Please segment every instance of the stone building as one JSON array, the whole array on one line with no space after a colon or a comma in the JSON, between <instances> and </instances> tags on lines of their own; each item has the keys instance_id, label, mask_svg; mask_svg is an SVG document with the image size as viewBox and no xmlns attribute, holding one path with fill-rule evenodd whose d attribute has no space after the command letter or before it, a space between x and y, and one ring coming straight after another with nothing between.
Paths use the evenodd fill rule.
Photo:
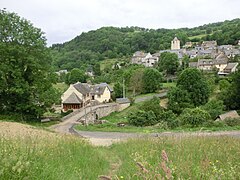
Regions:
<instances>
[{"instance_id":1,"label":"stone building","mask_svg":"<svg viewBox=\"0 0 240 180\"><path fill-rule=\"evenodd\" d=\"M175 37L171 42L171 50L179 50L180 48L180 39L179 41L177 37Z\"/></svg>"}]
</instances>

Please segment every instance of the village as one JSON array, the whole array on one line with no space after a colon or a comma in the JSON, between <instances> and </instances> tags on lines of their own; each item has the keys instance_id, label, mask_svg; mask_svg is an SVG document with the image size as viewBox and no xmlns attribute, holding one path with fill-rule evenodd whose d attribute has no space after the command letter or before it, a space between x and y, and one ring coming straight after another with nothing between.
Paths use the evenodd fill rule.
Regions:
<instances>
[{"instance_id":1,"label":"village","mask_svg":"<svg viewBox=\"0 0 240 180\"><path fill-rule=\"evenodd\" d=\"M141 64L147 67L154 67L158 63L161 53L168 52L177 54L179 60L180 66L182 63L182 58L187 55L190 59L189 66L195 68L205 71L211 71L216 70L220 76L225 76L232 72L235 72L239 63L237 62L230 62L236 55L240 55L240 50L237 46L229 45L222 45L218 46L216 41L204 41L200 44L191 42L186 42L186 44L181 47L180 42L176 36L171 42L171 50L162 50L154 54L146 53L142 51L138 51L134 53L130 63L137 64ZM240 44L240 39L238 42L238 47Z\"/></svg>"}]
</instances>

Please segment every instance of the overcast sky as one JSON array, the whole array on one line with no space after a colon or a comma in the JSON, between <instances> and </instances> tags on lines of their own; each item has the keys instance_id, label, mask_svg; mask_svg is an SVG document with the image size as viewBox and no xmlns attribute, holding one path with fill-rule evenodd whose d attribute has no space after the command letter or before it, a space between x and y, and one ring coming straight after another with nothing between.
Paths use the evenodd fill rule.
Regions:
<instances>
[{"instance_id":1,"label":"overcast sky","mask_svg":"<svg viewBox=\"0 0 240 180\"><path fill-rule=\"evenodd\" d=\"M46 34L48 45L65 42L70 40L84 32L97 29L104 26L114 26L118 27L133 26L138 26L148 28L169 28L192 27L214 22L229 20L240 17L240 0L0 0L0 8L6 8L7 10L16 12L21 16L29 20L37 27L42 29Z\"/></svg>"}]
</instances>

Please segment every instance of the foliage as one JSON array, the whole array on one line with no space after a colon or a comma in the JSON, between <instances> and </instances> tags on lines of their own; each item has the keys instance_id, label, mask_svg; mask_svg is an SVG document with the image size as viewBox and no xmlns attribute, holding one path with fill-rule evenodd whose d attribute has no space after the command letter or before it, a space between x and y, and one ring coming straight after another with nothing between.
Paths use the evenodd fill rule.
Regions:
<instances>
[{"instance_id":1,"label":"foliage","mask_svg":"<svg viewBox=\"0 0 240 180\"><path fill-rule=\"evenodd\" d=\"M209 87L207 82L203 75L202 74L198 69L190 68L186 69L179 75L177 82L177 87L178 87L183 90L187 91L188 94L190 99L191 104L192 104L195 106L197 106L205 104L208 100L210 93Z\"/></svg>"},{"instance_id":2,"label":"foliage","mask_svg":"<svg viewBox=\"0 0 240 180\"><path fill-rule=\"evenodd\" d=\"M201 110L202 109L206 111L210 114L212 120L215 120L219 115L223 113L224 107L223 101L219 100L210 100L210 101L205 104L206 105L201 106Z\"/></svg>"},{"instance_id":3,"label":"foliage","mask_svg":"<svg viewBox=\"0 0 240 180\"><path fill-rule=\"evenodd\" d=\"M51 57L48 49L46 46L46 40L43 33L40 29L36 28L28 21L18 16L17 14L8 12L4 10L0 10L0 32L1 36L0 41L0 100L0 112L14 112L19 113L22 118L27 114L30 115L34 118L39 117L43 114L47 107L49 107L58 100L56 92L52 86L52 82L55 81L51 72Z\"/></svg>"},{"instance_id":4,"label":"foliage","mask_svg":"<svg viewBox=\"0 0 240 180\"><path fill-rule=\"evenodd\" d=\"M144 86L143 90L144 88L144 93L150 93L154 92L159 89L160 89L162 80L162 74L157 70L153 68L146 68L144 71L143 80Z\"/></svg>"},{"instance_id":5,"label":"foliage","mask_svg":"<svg viewBox=\"0 0 240 180\"><path fill-rule=\"evenodd\" d=\"M228 108L226 109L240 109L240 77L240 71L239 71L232 75L232 81L230 85L231 86L229 86L221 92L221 96L220 98L224 101L224 105Z\"/></svg>"},{"instance_id":6,"label":"foliage","mask_svg":"<svg viewBox=\"0 0 240 180\"><path fill-rule=\"evenodd\" d=\"M85 73L79 69L77 68L73 68L75 69L72 69L70 73L67 74L66 83L67 84L73 84L78 82L85 83L87 78L87 74L86 76Z\"/></svg>"},{"instance_id":7,"label":"foliage","mask_svg":"<svg viewBox=\"0 0 240 180\"><path fill-rule=\"evenodd\" d=\"M227 118L223 121L229 126L240 126L240 118Z\"/></svg>"},{"instance_id":8,"label":"foliage","mask_svg":"<svg viewBox=\"0 0 240 180\"><path fill-rule=\"evenodd\" d=\"M190 37L194 36L198 38L191 39L191 41L200 42L207 40L217 40L218 45L229 44L236 44L239 39L240 35L239 33L240 19L235 19L231 21L226 21L218 23L214 23L192 28L168 29L148 29L137 27L126 27L122 28L112 27L103 27L99 29L85 33L85 32L68 42L61 44L56 44L52 45L51 50L54 61L54 65L56 69L66 69L70 70L74 68L79 68L88 63L92 63L103 60L104 58L123 57L130 57L135 51L142 50L149 52L154 53L160 50L169 49L171 40L176 36L180 39L181 43L185 44L186 41L190 41ZM210 28L212 33L207 36L205 32L210 32Z\"/></svg>"},{"instance_id":9,"label":"foliage","mask_svg":"<svg viewBox=\"0 0 240 180\"><path fill-rule=\"evenodd\" d=\"M121 85L118 81L117 83L115 83L113 88L115 97L118 98L122 98L123 96L123 88L122 83Z\"/></svg>"},{"instance_id":10,"label":"foliage","mask_svg":"<svg viewBox=\"0 0 240 180\"><path fill-rule=\"evenodd\" d=\"M190 97L188 92L185 90L178 87L172 87L169 91L167 95L168 99L168 109L172 110L175 113L180 114L184 108L190 108L194 106L191 103Z\"/></svg>"},{"instance_id":11,"label":"foliage","mask_svg":"<svg viewBox=\"0 0 240 180\"><path fill-rule=\"evenodd\" d=\"M160 99L157 97L153 97L152 99L145 101L140 105L139 109L147 112L150 111L152 111L154 113L158 120L160 119L161 114L163 111L163 110L160 105Z\"/></svg>"},{"instance_id":12,"label":"foliage","mask_svg":"<svg viewBox=\"0 0 240 180\"><path fill-rule=\"evenodd\" d=\"M176 114L175 114L170 110L166 111L163 111L160 115L160 120L157 120L159 121L161 120L162 121L167 123L167 127L170 129L173 129L179 126L179 122L177 117Z\"/></svg>"},{"instance_id":13,"label":"foliage","mask_svg":"<svg viewBox=\"0 0 240 180\"><path fill-rule=\"evenodd\" d=\"M129 115L128 120L129 124L136 126L148 126L156 124L157 120L155 115L153 111L145 111L139 110L135 112L133 112Z\"/></svg>"},{"instance_id":14,"label":"foliage","mask_svg":"<svg viewBox=\"0 0 240 180\"><path fill-rule=\"evenodd\" d=\"M133 95L136 96L134 95L139 94L143 93L144 89L143 90L144 86L143 78L144 74L144 69L142 68L138 69L132 74L132 75L130 79L129 85L129 89L133 91Z\"/></svg>"},{"instance_id":15,"label":"foliage","mask_svg":"<svg viewBox=\"0 0 240 180\"><path fill-rule=\"evenodd\" d=\"M192 127L196 127L201 125L206 122L210 120L211 117L210 116L208 112L199 108L197 108L191 109L187 108L180 114L179 119L180 123L183 125L190 125Z\"/></svg>"},{"instance_id":16,"label":"foliage","mask_svg":"<svg viewBox=\"0 0 240 180\"><path fill-rule=\"evenodd\" d=\"M174 75L176 72L178 68L179 64L179 62L177 54L168 52L165 52L161 53L158 64L158 68L160 72L164 72L167 75Z\"/></svg>"}]
</instances>

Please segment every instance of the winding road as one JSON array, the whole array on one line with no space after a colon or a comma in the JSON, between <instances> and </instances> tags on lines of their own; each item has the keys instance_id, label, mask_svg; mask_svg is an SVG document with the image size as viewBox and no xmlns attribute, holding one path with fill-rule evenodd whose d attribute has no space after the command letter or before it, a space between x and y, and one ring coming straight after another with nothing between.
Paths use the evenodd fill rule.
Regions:
<instances>
[{"instance_id":1,"label":"winding road","mask_svg":"<svg viewBox=\"0 0 240 180\"><path fill-rule=\"evenodd\" d=\"M208 132L174 132L152 133L133 133L111 132L97 132L83 131L79 131L73 128L77 124L78 124L77 120L84 118L85 112L84 108L83 109L79 111L79 112L68 118L62 122L56 125L51 126L50 129L55 131L55 132L67 134L74 134L81 137L88 139L93 145L100 146L108 146L115 142L123 141L132 138L153 137L157 137L172 136L176 137L197 136L230 136L238 138L240 138L240 131L230 131ZM154 97L155 96L159 97L163 97L166 96L166 93L162 93L160 94L151 96L143 97L136 99L137 102L140 102L148 100ZM92 106L92 110L102 106L107 106L104 104L100 104L102 105ZM86 114L87 113L91 111L90 107L86 107Z\"/></svg>"}]
</instances>

